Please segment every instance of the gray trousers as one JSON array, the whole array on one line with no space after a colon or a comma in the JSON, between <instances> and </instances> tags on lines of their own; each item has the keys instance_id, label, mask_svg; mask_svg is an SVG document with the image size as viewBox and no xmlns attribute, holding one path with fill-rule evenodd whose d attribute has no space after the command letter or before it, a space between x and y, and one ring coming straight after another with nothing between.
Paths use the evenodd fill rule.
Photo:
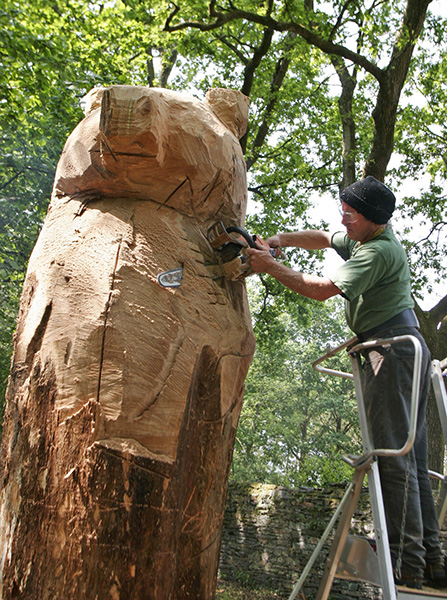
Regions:
<instances>
[{"instance_id":1,"label":"gray trousers","mask_svg":"<svg viewBox=\"0 0 447 600\"><path fill-rule=\"evenodd\" d=\"M408 334L418 337L423 350L420 393L415 443L407 455L400 457L379 457L379 468L392 561L395 568L398 557L402 559L402 574L423 578L425 564L441 565L442 555L439 537L439 529L427 467L427 439L426 406L430 388L431 357L424 340L415 327L387 329L375 337L385 338ZM414 347L410 341L386 347L380 347L364 352L363 375L363 389L365 405L375 448L401 448L408 436L414 357ZM406 517L402 529L402 518L406 501ZM399 550L403 530L403 553ZM406 483L408 469L408 485Z\"/></svg>"}]
</instances>

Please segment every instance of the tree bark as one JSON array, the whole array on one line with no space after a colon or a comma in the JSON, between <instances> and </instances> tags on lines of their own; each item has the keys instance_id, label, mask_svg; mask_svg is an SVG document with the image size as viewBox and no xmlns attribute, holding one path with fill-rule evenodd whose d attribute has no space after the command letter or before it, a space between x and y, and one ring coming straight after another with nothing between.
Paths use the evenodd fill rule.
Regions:
<instances>
[{"instance_id":1,"label":"tree bark","mask_svg":"<svg viewBox=\"0 0 447 600\"><path fill-rule=\"evenodd\" d=\"M372 146L363 171L363 176L374 175L379 181L384 181L387 169L394 147L394 136L397 113L401 92L407 77L409 67L416 42L422 30L426 16L427 8L432 0L408 0L401 30L397 38L390 61L387 67L377 78L379 89L375 107L372 114L374 122L374 134Z\"/></svg>"},{"instance_id":2,"label":"tree bark","mask_svg":"<svg viewBox=\"0 0 447 600\"><path fill-rule=\"evenodd\" d=\"M416 303L416 311L421 327L421 332L430 350L433 359L442 360L447 357L447 297L445 297L434 307L429 311L423 311ZM428 450L429 468L439 473L444 473L445 449L445 442L442 430L437 406L432 393L428 403L427 412L428 440L429 447Z\"/></svg>"},{"instance_id":3,"label":"tree bark","mask_svg":"<svg viewBox=\"0 0 447 600\"><path fill-rule=\"evenodd\" d=\"M340 57L332 56L332 63L341 83L342 90L338 100L339 112L342 125L342 137L343 141L342 160L342 180L339 187L341 191L356 181L356 125L353 116L353 102L356 85L356 70L351 76L348 69Z\"/></svg>"},{"instance_id":4,"label":"tree bark","mask_svg":"<svg viewBox=\"0 0 447 600\"><path fill-rule=\"evenodd\" d=\"M0 509L1 597L31 599L209 599L214 598L227 482L246 373L255 349L244 283L224 280L205 234L218 218L226 224L242 225L247 194L244 161L238 140L245 131L249 101L239 92L212 89L204 103L167 90L126 86L95 90L88 97L87 115L67 141L57 170L53 194L46 221L31 258L22 296L9 386L2 449ZM183 269L179 287L161 287L156 276L171 269Z\"/></svg>"}]
</instances>

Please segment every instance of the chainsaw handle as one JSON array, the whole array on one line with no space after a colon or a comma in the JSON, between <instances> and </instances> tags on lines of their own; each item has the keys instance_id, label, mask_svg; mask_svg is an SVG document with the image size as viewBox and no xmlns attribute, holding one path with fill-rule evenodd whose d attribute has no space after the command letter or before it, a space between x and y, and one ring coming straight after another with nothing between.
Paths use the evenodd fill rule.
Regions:
<instances>
[{"instance_id":1,"label":"chainsaw handle","mask_svg":"<svg viewBox=\"0 0 447 600\"><path fill-rule=\"evenodd\" d=\"M229 233L230 233L234 232L239 234L246 240L250 247L255 248L257 247L253 238L246 230L241 227L235 226L231 226L225 229Z\"/></svg>"},{"instance_id":2,"label":"chainsaw handle","mask_svg":"<svg viewBox=\"0 0 447 600\"><path fill-rule=\"evenodd\" d=\"M251 248L257 248L255 241L257 236L251 236L246 230L241 227L235 226L230 226L225 230L229 233L235 232L241 235L247 242ZM273 258L276 258L275 252L274 248L269 250Z\"/></svg>"}]
</instances>

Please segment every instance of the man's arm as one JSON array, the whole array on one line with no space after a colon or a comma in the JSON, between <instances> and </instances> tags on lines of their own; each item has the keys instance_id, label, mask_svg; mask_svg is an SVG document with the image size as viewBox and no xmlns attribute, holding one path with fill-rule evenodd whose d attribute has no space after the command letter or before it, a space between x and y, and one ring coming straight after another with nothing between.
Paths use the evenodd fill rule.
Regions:
<instances>
[{"instance_id":1,"label":"man's arm","mask_svg":"<svg viewBox=\"0 0 447 600\"><path fill-rule=\"evenodd\" d=\"M331 237L328 232L312 231L301 231L303 232L283 233L271 237L266 240L267 246L257 242L258 249L251 248L247 249L250 260L250 265L254 271L267 273L273 276L281 283L293 291L312 299L323 301L342 292L330 279L298 272L275 260L270 253L268 246L275 248L289 246L307 249L323 249L331 246Z\"/></svg>"},{"instance_id":2,"label":"man's arm","mask_svg":"<svg viewBox=\"0 0 447 600\"><path fill-rule=\"evenodd\" d=\"M331 247L331 235L329 232L316 230L306 230L303 231L280 233L270 237L266 241L271 248L288 247L298 247L309 250L322 249Z\"/></svg>"}]
</instances>

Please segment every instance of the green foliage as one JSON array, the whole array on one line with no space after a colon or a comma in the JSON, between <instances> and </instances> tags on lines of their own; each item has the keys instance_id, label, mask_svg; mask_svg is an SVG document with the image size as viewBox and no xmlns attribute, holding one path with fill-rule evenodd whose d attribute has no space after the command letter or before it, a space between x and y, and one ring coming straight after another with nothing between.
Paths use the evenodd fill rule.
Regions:
<instances>
[{"instance_id":1,"label":"green foliage","mask_svg":"<svg viewBox=\"0 0 447 600\"><path fill-rule=\"evenodd\" d=\"M258 348L247 379L244 403L239 424L233 462L232 477L240 481L256 481L290 486L334 483L347 480L352 471L341 458L343 454L359 452L360 447L355 396L352 381L323 375L312 369L312 363L325 353L327 345L336 346L348 339L349 334L345 325L340 301L335 299L325 304L308 301L304 319L299 317L299 311L292 315L283 308L276 313L270 307L268 335L265 334L265 317L259 309L264 306L261 290L253 284L250 295L258 343ZM350 371L350 362L345 351L326 365L338 370Z\"/></svg>"},{"instance_id":2,"label":"green foliage","mask_svg":"<svg viewBox=\"0 0 447 600\"><path fill-rule=\"evenodd\" d=\"M0 11L0 138L2 151L0 155L0 324L0 398L4 395L9 367L12 334L14 330L21 288L28 259L44 218L51 193L56 165L67 137L82 117L81 99L94 86L115 83L146 84L148 51L159 42L161 24L156 22L155 11L142 11L137 19L132 18L132 10L119 1L103 5L85 0L66 0L52 4L45 0L5 0ZM152 22L157 24L155 31L146 27Z\"/></svg>"}]
</instances>

